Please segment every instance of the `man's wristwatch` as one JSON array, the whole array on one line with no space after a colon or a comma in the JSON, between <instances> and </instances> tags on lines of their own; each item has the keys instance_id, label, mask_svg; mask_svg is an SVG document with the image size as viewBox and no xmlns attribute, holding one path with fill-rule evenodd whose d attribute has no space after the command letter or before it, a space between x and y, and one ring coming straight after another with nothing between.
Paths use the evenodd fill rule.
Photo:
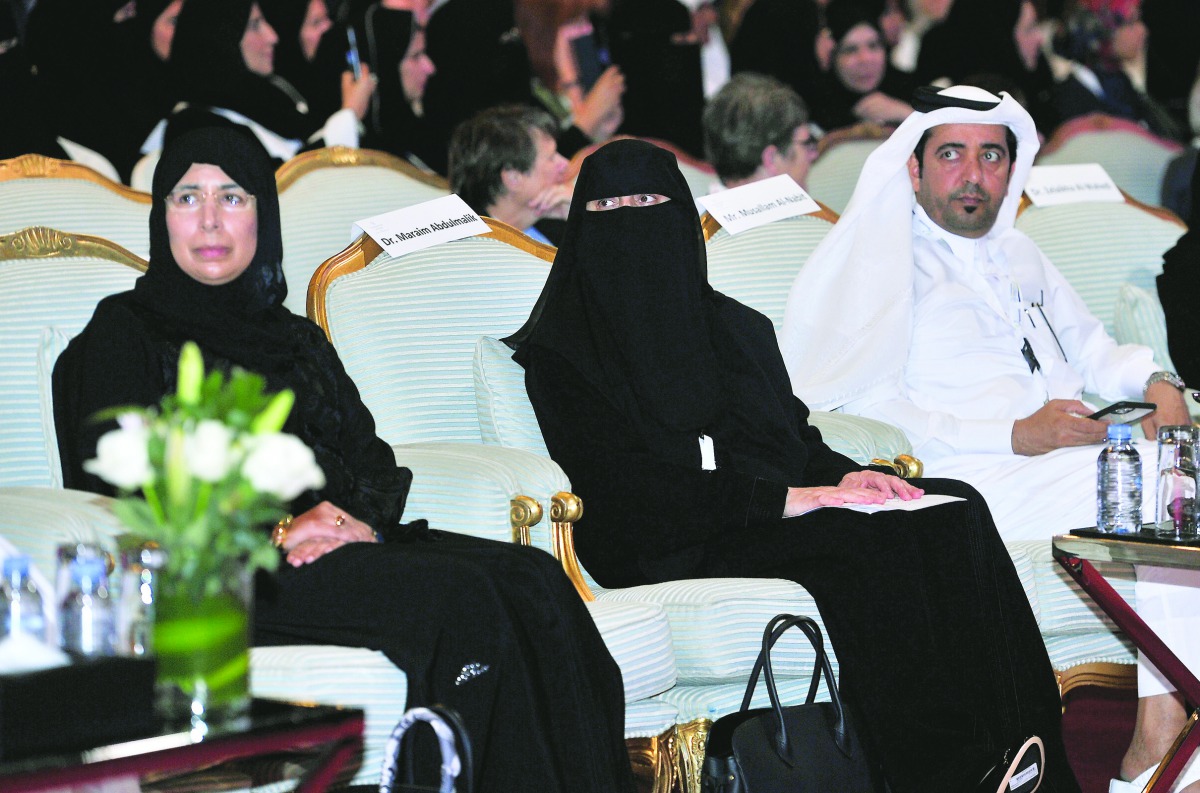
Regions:
<instances>
[{"instance_id":1,"label":"man's wristwatch","mask_svg":"<svg viewBox=\"0 0 1200 793\"><path fill-rule=\"evenodd\" d=\"M1144 390L1148 390L1153 385L1159 382L1166 382L1182 392L1185 390L1186 386L1182 378L1178 375L1172 372L1166 371L1157 371L1150 375L1145 385Z\"/></svg>"}]
</instances>

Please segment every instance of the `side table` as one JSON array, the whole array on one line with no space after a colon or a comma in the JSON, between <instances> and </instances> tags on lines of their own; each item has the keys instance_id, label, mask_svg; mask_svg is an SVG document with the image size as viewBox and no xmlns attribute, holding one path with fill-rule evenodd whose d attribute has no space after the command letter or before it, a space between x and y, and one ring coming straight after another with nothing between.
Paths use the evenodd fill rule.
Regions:
<instances>
[{"instance_id":1,"label":"side table","mask_svg":"<svg viewBox=\"0 0 1200 793\"><path fill-rule=\"evenodd\" d=\"M1168 791L1200 744L1200 730L1195 730L1200 714L1200 682L1132 608L1096 570L1091 562L1097 561L1196 569L1200 569L1200 539L1171 544L1148 535L1136 534L1102 534L1093 529L1082 529L1053 539L1053 556L1061 565L1183 696L1190 711L1185 725L1146 786L1144 793Z\"/></svg>"},{"instance_id":2,"label":"side table","mask_svg":"<svg viewBox=\"0 0 1200 793\"><path fill-rule=\"evenodd\" d=\"M296 750L320 749L318 760L296 787L296 792L313 793L326 790L342 767L362 746L363 710L255 699L248 717L212 729L202 738L194 738L190 732L162 730L157 734L73 753L62 753L0 763L0 790L15 793L157 772L183 772L234 760Z\"/></svg>"}]
</instances>

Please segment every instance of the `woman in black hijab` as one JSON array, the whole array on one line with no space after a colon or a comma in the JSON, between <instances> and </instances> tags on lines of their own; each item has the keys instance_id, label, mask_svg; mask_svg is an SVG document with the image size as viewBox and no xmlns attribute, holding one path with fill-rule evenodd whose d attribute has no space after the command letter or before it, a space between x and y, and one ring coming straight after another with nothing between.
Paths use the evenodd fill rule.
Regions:
<instances>
[{"instance_id":1,"label":"woman in black hijab","mask_svg":"<svg viewBox=\"0 0 1200 793\"><path fill-rule=\"evenodd\" d=\"M1188 230L1163 257L1163 273L1157 277L1157 289L1166 319L1169 352L1176 369L1186 382L1194 386L1200 384L1200 319L1195 306L1195 297L1200 291L1200 168L1194 168L1191 180L1191 197Z\"/></svg>"},{"instance_id":2,"label":"woman in black hijab","mask_svg":"<svg viewBox=\"0 0 1200 793\"><path fill-rule=\"evenodd\" d=\"M213 115L249 128L272 157L281 163L305 148L337 144L358 147L358 128L374 88L374 82L364 69L355 81L347 72L342 78L342 108L327 118L312 110L306 98L292 85L274 73L274 51L278 38L254 0L208 0L186 3L179 15L169 63L176 98L186 105L170 117L166 132L166 140L194 127L213 125Z\"/></svg>"},{"instance_id":3,"label":"woman in black hijab","mask_svg":"<svg viewBox=\"0 0 1200 793\"><path fill-rule=\"evenodd\" d=\"M254 624L256 645L330 643L379 649L409 676L409 705L443 702L463 715L476 759L475 791L632 792L632 778L622 739L623 697L621 678L583 604L552 557L542 551L427 529L425 522L399 523L413 473L397 466L390 446L375 435L374 421L319 327L285 309L278 202L271 162L254 140L239 129L197 129L168 144L154 175L150 267L130 291L103 299L85 329L61 355L53 374L55 418L66 486L102 492L107 488L81 470L106 426L89 421L96 412L118 404L151 405L176 389L176 362L183 342L197 341L209 366L227 371L236 365L263 374L270 390L292 389L297 400L284 428L312 447L327 483L320 491L303 493L291 506L298 515L283 544L289 563L257 583ZM202 208L190 212L167 208L168 197L195 178ZM208 202L219 191L250 194L240 210L221 210Z\"/></svg>"},{"instance_id":4,"label":"woman in black hijab","mask_svg":"<svg viewBox=\"0 0 1200 793\"><path fill-rule=\"evenodd\" d=\"M952 84L981 84L977 78L987 76L989 85L1001 85L1013 94L1032 115L1040 134L1050 135L1059 122L1053 101L1054 79L1047 61L1041 50L1043 38L1039 28L1036 7L1031 0L988 0L984 2L966 0L953 4L945 20L928 31L924 37L915 73L921 85L947 78Z\"/></svg>"},{"instance_id":5,"label":"woman in black hijab","mask_svg":"<svg viewBox=\"0 0 1200 793\"><path fill-rule=\"evenodd\" d=\"M830 0L826 10L826 23L834 45L829 69L818 83L817 97L810 106L814 122L827 131L849 126L864 121L895 125L903 121L912 110L909 100L918 84L911 76L891 67L887 45L878 21L883 8L853 0Z\"/></svg>"},{"instance_id":6,"label":"woman in black hijab","mask_svg":"<svg viewBox=\"0 0 1200 793\"><path fill-rule=\"evenodd\" d=\"M816 41L822 25L820 10L815 0L755 0L747 9L729 46L732 73L747 71L773 76L789 86L805 99L811 109L814 105L816 82L821 71L816 54Z\"/></svg>"},{"instance_id":7,"label":"woman in black hijab","mask_svg":"<svg viewBox=\"0 0 1200 793\"><path fill-rule=\"evenodd\" d=\"M943 479L915 482L923 490L966 499L917 511L889 511L871 515L824 507L920 496L914 485L861 466L828 448L807 421L808 409L794 397L769 319L710 288L699 220L674 156L644 142L611 142L583 162L562 244L534 315L511 339L548 449L587 506L576 528L576 546L585 565L600 584L614 588L699 577L783 577L804 585L816 600L840 663L843 693L860 713L865 742L875 750L893 792L1003 790L1014 767L996 758L1015 745L1028 748L1017 765L1038 753L1023 738L1039 735L1046 753L1041 791L1078 791L1061 743L1059 695L1039 630L1020 582L981 497L963 483Z\"/></svg>"}]
</instances>

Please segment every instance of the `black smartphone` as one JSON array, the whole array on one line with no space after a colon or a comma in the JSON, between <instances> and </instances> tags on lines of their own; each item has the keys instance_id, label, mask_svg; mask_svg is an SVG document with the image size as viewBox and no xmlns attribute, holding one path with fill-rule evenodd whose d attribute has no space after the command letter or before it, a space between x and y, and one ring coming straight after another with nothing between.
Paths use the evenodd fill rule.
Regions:
<instances>
[{"instance_id":1,"label":"black smartphone","mask_svg":"<svg viewBox=\"0 0 1200 793\"><path fill-rule=\"evenodd\" d=\"M1112 423L1122 423L1129 424L1140 420L1154 411L1157 406L1153 403L1130 401L1119 401L1091 414L1087 418L1106 421Z\"/></svg>"},{"instance_id":2,"label":"black smartphone","mask_svg":"<svg viewBox=\"0 0 1200 793\"><path fill-rule=\"evenodd\" d=\"M594 34L587 34L571 40L571 46L577 65L578 80L582 91L587 92L594 85L610 62L610 58L606 50L599 46Z\"/></svg>"},{"instance_id":3,"label":"black smartphone","mask_svg":"<svg viewBox=\"0 0 1200 793\"><path fill-rule=\"evenodd\" d=\"M346 56L347 64L352 74L354 80L359 80L361 69L361 59L357 43L355 30L351 27L347 27L347 36L349 47Z\"/></svg>"}]
</instances>

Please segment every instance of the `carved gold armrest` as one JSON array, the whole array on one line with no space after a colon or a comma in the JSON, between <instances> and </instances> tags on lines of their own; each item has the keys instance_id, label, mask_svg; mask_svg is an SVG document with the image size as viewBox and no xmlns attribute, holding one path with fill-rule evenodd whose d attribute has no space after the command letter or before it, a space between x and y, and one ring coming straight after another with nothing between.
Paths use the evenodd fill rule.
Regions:
<instances>
[{"instance_id":1,"label":"carved gold armrest","mask_svg":"<svg viewBox=\"0 0 1200 793\"><path fill-rule=\"evenodd\" d=\"M562 565L563 569L581 597L586 602L592 602L596 599L585 580L575 552L573 541L573 524L582 517L583 509L582 500L573 493L561 491L552 496L550 513L552 552Z\"/></svg>"},{"instance_id":2,"label":"carved gold armrest","mask_svg":"<svg viewBox=\"0 0 1200 793\"><path fill-rule=\"evenodd\" d=\"M891 468L898 476L907 479L923 477L923 462L914 456L906 454L900 454L892 462L881 458L875 458L871 460L871 464Z\"/></svg>"},{"instance_id":3,"label":"carved gold armrest","mask_svg":"<svg viewBox=\"0 0 1200 793\"><path fill-rule=\"evenodd\" d=\"M529 496L517 495L510 502L510 522L513 532L512 542L526 546L531 546L530 528L540 522L543 516L543 510L539 502Z\"/></svg>"}]
</instances>

